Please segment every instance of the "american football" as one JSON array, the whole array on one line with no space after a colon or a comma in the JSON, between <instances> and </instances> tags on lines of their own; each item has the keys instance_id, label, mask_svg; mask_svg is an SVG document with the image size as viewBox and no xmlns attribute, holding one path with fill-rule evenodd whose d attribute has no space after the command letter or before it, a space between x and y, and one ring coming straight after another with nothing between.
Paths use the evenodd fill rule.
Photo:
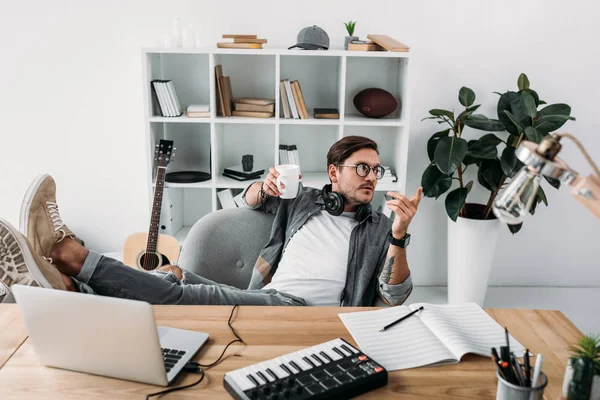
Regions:
<instances>
[{"instance_id":1,"label":"american football","mask_svg":"<svg viewBox=\"0 0 600 400\"><path fill-rule=\"evenodd\" d=\"M353 102L357 110L366 117L375 118L381 118L392 114L398 106L398 102L394 96L389 92L383 89L377 88L368 88L361 91L354 96Z\"/></svg>"}]
</instances>

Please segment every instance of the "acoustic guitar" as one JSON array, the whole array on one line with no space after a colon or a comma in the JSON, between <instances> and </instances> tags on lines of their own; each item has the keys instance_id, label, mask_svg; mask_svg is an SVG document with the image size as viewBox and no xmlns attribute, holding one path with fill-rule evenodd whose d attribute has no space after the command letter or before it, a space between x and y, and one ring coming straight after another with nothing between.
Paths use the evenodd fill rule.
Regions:
<instances>
[{"instance_id":1,"label":"acoustic guitar","mask_svg":"<svg viewBox=\"0 0 600 400\"><path fill-rule=\"evenodd\" d=\"M157 165L155 190L149 229L148 233L142 232L132 234L126 239L123 250L123 263L134 268L145 271L150 271L162 266L175 263L179 256L180 246L176 238L172 236L164 234L159 234L159 228L163 194L167 166L174 156L174 152L173 141L165 140L161 140L156 146L155 161Z\"/></svg>"}]
</instances>

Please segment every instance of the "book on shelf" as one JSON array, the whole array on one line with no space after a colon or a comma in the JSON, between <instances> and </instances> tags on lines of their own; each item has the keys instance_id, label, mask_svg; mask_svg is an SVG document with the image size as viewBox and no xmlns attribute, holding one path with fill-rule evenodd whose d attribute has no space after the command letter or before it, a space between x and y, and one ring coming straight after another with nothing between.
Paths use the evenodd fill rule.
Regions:
<instances>
[{"instance_id":1,"label":"book on shelf","mask_svg":"<svg viewBox=\"0 0 600 400\"><path fill-rule=\"evenodd\" d=\"M315 108L314 111L314 118L317 119L339 119L339 110L336 108Z\"/></svg>"},{"instance_id":2,"label":"book on shelf","mask_svg":"<svg viewBox=\"0 0 600 400\"><path fill-rule=\"evenodd\" d=\"M368 34L367 38L378 45L379 45L387 50L394 52L409 52L410 48L404 44L386 35L372 34Z\"/></svg>"},{"instance_id":3,"label":"book on shelf","mask_svg":"<svg viewBox=\"0 0 600 400\"><path fill-rule=\"evenodd\" d=\"M285 79L284 82L286 95L287 97L290 109L290 113L294 120L295 119L299 119L299 115L297 106L296 106L292 89L289 79Z\"/></svg>"},{"instance_id":4,"label":"book on shelf","mask_svg":"<svg viewBox=\"0 0 600 400\"><path fill-rule=\"evenodd\" d=\"M267 39L249 38L234 38L234 43L254 43L265 44L267 43Z\"/></svg>"},{"instance_id":5,"label":"book on shelf","mask_svg":"<svg viewBox=\"0 0 600 400\"><path fill-rule=\"evenodd\" d=\"M217 43L217 48L228 48L247 49L261 49L263 48L262 43L236 43L221 42Z\"/></svg>"},{"instance_id":6,"label":"book on shelf","mask_svg":"<svg viewBox=\"0 0 600 400\"><path fill-rule=\"evenodd\" d=\"M225 106L223 93L222 86L222 81L221 79L223 75L222 66L223 65L216 65L215 68L215 72L217 95L217 103L219 107L220 115L225 116L226 116L225 111Z\"/></svg>"},{"instance_id":7,"label":"book on shelf","mask_svg":"<svg viewBox=\"0 0 600 400\"><path fill-rule=\"evenodd\" d=\"M224 99L225 116L232 116L232 89L229 75L221 77L222 83L221 85L222 87Z\"/></svg>"},{"instance_id":8,"label":"book on shelf","mask_svg":"<svg viewBox=\"0 0 600 400\"><path fill-rule=\"evenodd\" d=\"M228 34L223 34L222 37L224 39L233 39L233 42L221 42L217 43L217 48L228 48L251 49L262 49L263 44L267 43L267 39L258 38L257 35Z\"/></svg>"},{"instance_id":9,"label":"book on shelf","mask_svg":"<svg viewBox=\"0 0 600 400\"><path fill-rule=\"evenodd\" d=\"M257 35L251 34L224 34L223 33L222 38L227 39L256 39L257 37Z\"/></svg>"},{"instance_id":10,"label":"book on shelf","mask_svg":"<svg viewBox=\"0 0 600 400\"><path fill-rule=\"evenodd\" d=\"M300 166L299 155L296 145L291 145L279 144L279 165L288 164L292 164Z\"/></svg>"},{"instance_id":11,"label":"book on shelf","mask_svg":"<svg viewBox=\"0 0 600 400\"><path fill-rule=\"evenodd\" d=\"M386 51L386 49L374 43L358 43L352 42L348 44L348 50L351 51Z\"/></svg>"},{"instance_id":12,"label":"book on shelf","mask_svg":"<svg viewBox=\"0 0 600 400\"><path fill-rule=\"evenodd\" d=\"M287 96L286 91L284 80L280 80L280 93L281 103L283 114L285 119L289 119L290 117L290 111L289 104Z\"/></svg>"},{"instance_id":13,"label":"book on shelf","mask_svg":"<svg viewBox=\"0 0 600 400\"><path fill-rule=\"evenodd\" d=\"M238 111L248 111L263 112L267 112L274 113L274 103L265 105L260 105L244 103L236 102L235 99L233 103L234 105L234 109Z\"/></svg>"},{"instance_id":14,"label":"book on shelf","mask_svg":"<svg viewBox=\"0 0 600 400\"><path fill-rule=\"evenodd\" d=\"M301 119L308 119L309 117L307 109L305 104L303 95L298 80L293 80L295 81L290 82L294 95L295 102L298 107L299 114Z\"/></svg>"},{"instance_id":15,"label":"book on shelf","mask_svg":"<svg viewBox=\"0 0 600 400\"><path fill-rule=\"evenodd\" d=\"M228 174L237 176L243 178L249 178L262 175L266 171L263 169L258 169L256 168L251 171L244 171L243 168L242 163L238 165L232 166L224 169L223 172Z\"/></svg>"},{"instance_id":16,"label":"book on shelf","mask_svg":"<svg viewBox=\"0 0 600 400\"><path fill-rule=\"evenodd\" d=\"M217 196L223 209L230 208L237 208L237 204L235 203L231 189L225 189L218 192L217 191Z\"/></svg>"},{"instance_id":17,"label":"book on shelf","mask_svg":"<svg viewBox=\"0 0 600 400\"><path fill-rule=\"evenodd\" d=\"M210 117L209 105L201 104L188 105L186 113L188 117L193 118L206 118Z\"/></svg>"},{"instance_id":18,"label":"book on shelf","mask_svg":"<svg viewBox=\"0 0 600 400\"><path fill-rule=\"evenodd\" d=\"M152 80L151 83L152 93L152 97L156 105L155 110L159 112L162 117L175 117L183 115L183 110L180 103L174 86L171 80Z\"/></svg>"},{"instance_id":19,"label":"book on shelf","mask_svg":"<svg viewBox=\"0 0 600 400\"><path fill-rule=\"evenodd\" d=\"M232 101L235 103L251 104L258 105L267 105L274 104L276 100L272 99L254 98L234 98Z\"/></svg>"},{"instance_id":20,"label":"book on shelf","mask_svg":"<svg viewBox=\"0 0 600 400\"><path fill-rule=\"evenodd\" d=\"M235 110L233 111L232 112L232 116L246 117L257 118L269 118L275 116L274 112L270 112L248 111L243 111Z\"/></svg>"},{"instance_id":21,"label":"book on shelf","mask_svg":"<svg viewBox=\"0 0 600 400\"><path fill-rule=\"evenodd\" d=\"M261 178L261 175L257 175L249 177L241 177L223 172L223 176L239 181L245 181L252 180L256 180Z\"/></svg>"}]
</instances>

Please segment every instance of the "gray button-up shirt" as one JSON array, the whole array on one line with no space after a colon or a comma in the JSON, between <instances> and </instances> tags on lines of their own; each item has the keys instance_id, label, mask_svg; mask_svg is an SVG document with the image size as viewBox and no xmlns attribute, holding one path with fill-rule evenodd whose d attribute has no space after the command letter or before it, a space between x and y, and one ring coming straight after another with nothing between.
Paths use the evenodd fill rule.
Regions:
<instances>
[{"instance_id":1,"label":"gray button-up shirt","mask_svg":"<svg viewBox=\"0 0 600 400\"><path fill-rule=\"evenodd\" d=\"M403 283L392 285L385 283L380 277L386 258L389 245L387 234L391 229L392 221L381 213L373 210L371 214L358 223L351 232L346 282L341 301L341 306L374 306L378 294L388 305L400 305L407 299L412 290L412 281L410 275ZM314 213L324 210L324 202L318 189L301 187L295 199L282 199L278 197L270 197L261 205L253 207L246 202L245 198L249 185L242 195L243 202L247 207L275 214L269 242L262 249L254 268L248 289L260 289L268 283L276 271L284 249L292 237Z\"/></svg>"}]
</instances>

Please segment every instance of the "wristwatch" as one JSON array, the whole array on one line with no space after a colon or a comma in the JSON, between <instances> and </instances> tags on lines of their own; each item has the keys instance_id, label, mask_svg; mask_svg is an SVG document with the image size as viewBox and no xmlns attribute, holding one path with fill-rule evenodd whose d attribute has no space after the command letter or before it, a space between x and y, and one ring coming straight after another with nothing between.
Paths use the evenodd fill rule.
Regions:
<instances>
[{"instance_id":1,"label":"wristwatch","mask_svg":"<svg viewBox=\"0 0 600 400\"><path fill-rule=\"evenodd\" d=\"M410 237L411 235L407 233L406 235L399 239L394 238L391 231L389 231L388 236L388 240L390 244L403 248L405 248L409 245L410 241Z\"/></svg>"}]
</instances>

